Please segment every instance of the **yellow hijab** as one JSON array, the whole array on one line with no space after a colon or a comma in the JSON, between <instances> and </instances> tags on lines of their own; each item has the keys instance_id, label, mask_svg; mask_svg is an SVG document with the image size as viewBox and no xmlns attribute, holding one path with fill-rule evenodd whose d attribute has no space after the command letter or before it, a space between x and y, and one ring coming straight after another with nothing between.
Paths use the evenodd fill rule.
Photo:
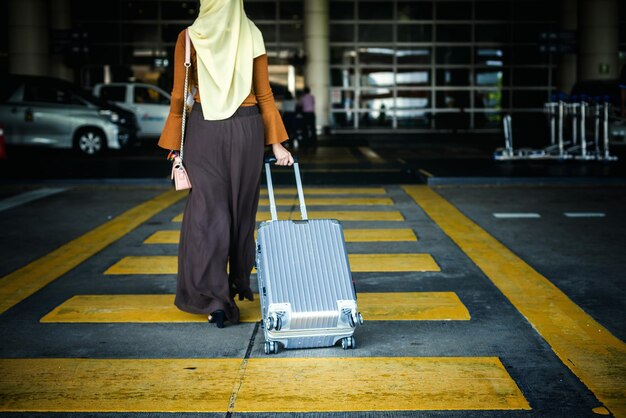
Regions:
<instances>
[{"instance_id":1,"label":"yellow hijab","mask_svg":"<svg viewBox=\"0 0 626 418\"><path fill-rule=\"evenodd\" d=\"M253 59L265 53L265 48L261 32L252 21L247 18L243 6L243 0L201 0L199 14L195 21L189 28L189 35L196 51L198 79L198 86L204 119L209 120L221 120L232 116L243 101L250 94L252 87Z\"/></svg>"}]
</instances>

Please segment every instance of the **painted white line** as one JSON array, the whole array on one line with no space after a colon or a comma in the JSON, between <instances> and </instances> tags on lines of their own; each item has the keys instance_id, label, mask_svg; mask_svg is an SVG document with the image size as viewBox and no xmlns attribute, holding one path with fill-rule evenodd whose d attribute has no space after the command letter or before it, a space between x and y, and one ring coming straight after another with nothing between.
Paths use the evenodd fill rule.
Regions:
<instances>
[{"instance_id":1,"label":"painted white line","mask_svg":"<svg viewBox=\"0 0 626 418\"><path fill-rule=\"evenodd\" d=\"M41 198L55 194L60 193L67 190L67 188L43 188L27 192L11 197L4 199L0 201L0 211L6 210Z\"/></svg>"},{"instance_id":2,"label":"painted white line","mask_svg":"<svg viewBox=\"0 0 626 418\"><path fill-rule=\"evenodd\" d=\"M596 218L605 217L606 215L605 213L599 212L566 212L563 214L567 217L572 218Z\"/></svg>"},{"instance_id":3,"label":"painted white line","mask_svg":"<svg viewBox=\"0 0 626 418\"><path fill-rule=\"evenodd\" d=\"M537 213L493 213L493 216L497 218L505 219L524 218L540 218L541 216Z\"/></svg>"}]
</instances>

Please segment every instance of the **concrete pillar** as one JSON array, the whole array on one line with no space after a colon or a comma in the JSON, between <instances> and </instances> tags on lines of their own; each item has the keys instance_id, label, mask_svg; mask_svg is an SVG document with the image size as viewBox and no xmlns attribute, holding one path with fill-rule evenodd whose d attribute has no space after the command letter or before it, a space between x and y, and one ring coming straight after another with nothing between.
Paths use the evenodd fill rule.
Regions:
<instances>
[{"instance_id":1,"label":"concrete pillar","mask_svg":"<svg viewBox=\"0 0 626 418\"><path fill-rule=\"evenodd\" d=\"M9 73L18 74L47 75L49 71L49 51L48 4L47 0L9 0L8 11L8 30L9 42L8 49Z\"/></svg>"},{"instance_id":2,"label":"concrete pillar","mask_svg":"<svg viewBox=\"0 0 626 418\"><path fill-rule=\"evenodd\" d=\"M619 77L618 58L618 21L619 17L618 10L619 5L618 0L579 0L578 9L578 80L599 79L614 79Z\"/></svg>"},{"instance_id":3,"label":"concrete pillar","mask_svg":"<svg viewBox=\"0 0 626 418\"><path fill-rule=\"evenodd\" d=\"M306 57L305 76L305 84L310 87L312 93L315 97L316 105L316 119L318 132L329 126L329 115L330 111L329 96L330 81L329 42L329 23L328 0L304 0L304 41Z\"/></svg>"},{"instance_id":4,"label":"concrete pillar","mask_svg":"<svg viewBox=\"0 0 626 418\"><path fill-rule=\"evenodd\" d=\"M558 90L565 93L569 93L577 80L577 55L573 53L571 54L564 54L559 56L557 76L558 80L557 85ZM578 26L577 4L578 0L561 0L560 15L560 29L563 31L576 31Z\"/></svg>"},{"instance_id":5,"label":"concrete pillar","mask_svg":"<svg viewBox=\"0 0 626 418\"><path fill-rule=\"evenodd\" d=\"M70 30L72 26L71 15L71 9L70 0L51 0L50 21L50 30ZM63 54L56 54L52 53L50 57L51 62L50 69L50 75L70 81L74 81L73 70L66 65Z\"/></svg>"}]
</instances>

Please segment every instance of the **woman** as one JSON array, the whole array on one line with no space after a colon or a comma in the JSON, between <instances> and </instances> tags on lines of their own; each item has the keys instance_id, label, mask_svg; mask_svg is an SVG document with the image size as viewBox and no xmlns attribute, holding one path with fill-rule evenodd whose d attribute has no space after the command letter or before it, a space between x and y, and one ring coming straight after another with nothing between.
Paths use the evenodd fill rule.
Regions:
<instances>
[{"instance_id":1,"label":"woman","mask_svg":"<svg viewBox=\"0 0 626 418\"><path fill-rule=\"evenodd\" d=\"M254 233L264 149L264 145L270 145L279 165L293 165L293 156L281 145L289 138L273 99L268 77L267 57L261 32L245 14L242 0L201 0L199 14L188 30L192 45L191 52L190 85L196 87L192 109L188 117L184 145L184 164L192 185L184 211L179 244L177 286L175 305L185 312L208 314L209 321L222 328L226 319L235 325L241 319L234 298L254 300L249 277L254 264L255 254ZM185 69L185 31L181 31L175 44L174 81L169 115L158 143L160 147L175 151L180 149Z\"/></svg>"}]
</instances>

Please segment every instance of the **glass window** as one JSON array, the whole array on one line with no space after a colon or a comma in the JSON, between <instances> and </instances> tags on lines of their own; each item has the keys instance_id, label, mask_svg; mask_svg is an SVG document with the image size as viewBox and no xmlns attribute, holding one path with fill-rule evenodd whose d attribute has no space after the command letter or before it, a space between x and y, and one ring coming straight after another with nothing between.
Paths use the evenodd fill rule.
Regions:
<instances>
[{"instance_id":1,"label":"glass window","mask_svg":"<svg viewBox=\"0 0 626 418\"><path fill-rule=\"evenodd\" d=\"M508 96L500 89L489 90L481 90L475 92L474 101L474 107L477 109L485 109L485 111L478 111L474 112L474 128L501 128L501 112L508 102Z\"/></svg>"},{"instance_id":2,"label":"glass window","mask_svg":"<svg viewBox=\"0 0 626 418\"><path fill-rule=\"evenodd\" d=\"M388 89L368 89L362 91L359 102L359 106L361 110L360 115L360 125L366 128L385 127L391 127L392 123L392 115L394 104L393 92Z\"/></svg>"},{"instance_id":3,"label":"glass window","mask_svg":"<svg viewBox=\"0 0 626 418\"><path fill-rule=\"evenodd\" d=\"M442 91L436 91L436 104L437 108L465 108L469 107L470 103L470 95L469 91L459 90L446 90Z\"/></svg>"},{"instance_id":4,"label":"glass window","mask_svg":"<svg viewBox=\"0 0 626 418\"><path fill-rule=\"evenodd\" d=\"M160 92L154 88L145 86L134 86L134 104L165 104L169 105L171 101L167 97Z\"/></svg>"},{"instance_id":5,"label":"glass window","mask_svg":"<svg viewBox=\"0 0 626 418\"><path fill-rule=\"evenodd\" d=\"M527 0L522 1L511 1L512 9L511 14L516 20L537 21L547 21L552 20L556 21L558 19L560 3L559 1Z\"/></svg>"},{"instance_id":6,"label":"glass window","mask_svg":"<svg viewBox=\"0 0 626 418\"><path fill-rule=\"evenodd\" d=\"M549 58L548 54L541 54L537 45L512 45L511 50L510 59L512 63L517 64L536 64L547 63Z\"/></svg>"},{"instance_id":7,"label":"glass window","mask_svg":"<svg viewBox=\"0 0 626 418\"><path fill-rule=\"evenodd\" d=\"M336 1L331 0L329 7L329 14L330 20L352 20L355 16L354 12L355 2L353 1Z\"/></svg>"},{"instance_id":8,"label":"glass window","mask_svg":"<svg viewBox=\"0 0 626 418\"><path fill-rule=\"evenodd\" d=\"M430 125L431 115L429 111L431 94L429 90L420 91L412 90L399 90L397 91L395 115L397 119L397 123L398 127L427 127Z\"/></svg>"},{"instance_id":9,"label":"glass window","mask_svg":"<svg viewBox=\"0 0 626 418\"><path fill-rule=\"evenodd\" d=\"M494 1L482 1L476 2L475 9L475 18L478 20L509 20L509 13L511 6L510 2L505 0L496 0Z\"/></svg>"},{"instance_id":10,"label":"glass window","mask_svg":"<svg viewBox=\"0 0 626 418\"><path fill-rule=\"evenodd\" d=\"M360 69L361 77L360 76L361 86L382 87L393 86L394 84L395 74L391 68L372 68L364 67Z\"/></svg>"},{"instance_id":11,"label":"glass window","mask_svg":"<svg viewBox=\"0 0 626 418\"><path fill-rule=\"evenodd\" d=\"M485 47L483 48L476 48L475 61L476 65L485 65L489 66L500 67L504 65L505 55L505 49L502 47Z\"/></svg>"},{"instance_id":12,"label":"glass window","mask_svg":"<svg viewBox=\"0 0 626 418\"><path fill-rule=\"evenodd\" d=\"M247 16L254 21L255 20L276 20L276 3L273 1L264 1L258 2L245 2L245 11Z\"/></svg>"},{"instance_id":13,"label":"glass window","mask_svg":"<svg viewBox=\"0 0 626 418\"><path fill-rule=\"evenodd\" d=\"M469 47L437 47L436 52L436 60L437 64L469 64L471 55Z\"/></svg>"},{"instance_id":14,"label":"glass window","mask_svg":"<svg viewBox=\"0 0 626 418\"><path fill-rule=\"evenodd\" d=\"M184 2L177 1L173 2L165 2L165 1L161 3L162 5L162 18L166 20L178 20L195 19L198 13L196 6L197 2L186 1Z\"/></svg>"},{"instance_id":15,"label":"glass window","mask_svg":"<svg viewBox=\"0 0 626 418\"><path fill-rule=\"evenodd\" d=\"M279 4L279 15L280 19L285 20L301 20L303 16L303 2L299 1L281 1ZM247 8L247 3L246 4L246 10Z\"/></svg>"},{"instance_id":16,"label":"glass window","mask_svg":"<svg viewBox=\"0 0 626 418\"><path fill-rule=\"evenodd\" d=\"M122 85L118 86L119 85L110 85L108 86L102 86L100 89L99 97L105 101L120 102L126 102L126 86Z\"/></svg>"},{"instance_id":17,"label":"glass window","mask_svg":"<svg viewBox=\"0 0 626 418\"><path fill-rule=\"evenodd\" d=\"M359 24L358 29L359 36L358 40L361 42L393 42L393 26L389 24Z\"/></svg>"},{"instance_id":18,"label":"glass window","mask_svg":"<svg viewBox=\"0 0 626 418\"><path fill-rule=\"evenodd\" d=\"M122 39L126 42L140 42L151 43L158 42L159 38L158 26L150 24L134 24L128 23L122 25Z\"/></svg>"},{"instance_id":19,"label":"glass window","mask_svg":"<svg viewBox=\"0 0 626 418\"><path fill-rule=\"evenodd\" d=\"M498 87L498 88L503 85L504 77L504 72L501 70L477 70L475 76L475 86Z\"/></svg>"},{"instance_id":20,"label":"glass window","mask_svg":"<svg viewBox=\"0 0 626 418\"><path fill-rule=\"evenodd\" d=\"M433 16L433 8L432 1L398 1L397 6L397 19L401 21L406 20L432 20Z\"/></svg>"},{"instance_id":21,"label":"glass window","mask_svg":"<svg viewBox=\"0 0 626 418\"><path fill-rule=\"evenodd\" d=\"M368 20L389 20L393 19L393 1L362 1L358 3L359 13L359 19Z\"/></svg>"},{"instance_id":22,"label":"glass window","mask_svg":"<svg viewBox=\"0 0 626 418\"><path fill-rule=\"evenodd\" d=\"M414 49L401 49L396 51L397 60L397 64L405 65L426 64L430 64L431 58L431 48L416 48Z\"/></svg>"},{"instance_id":23,"label":"glass window","mask_svg":"<svg viewBox=\"0 0 626 418\"><path fill-rule=\"evenodd\" d=\"M426 69L421 69L399 68L395 75L396 75L396 85L401 86L426 86L430 85L430 70Z\"/></svg>"},{"instance_id":24,"label":"glass window","mask_svg":"<svg viewBox=\"0 0 626 418\"><path fill-rule=\"evenodd\" d=\"M470 70L464 68L460 69L438 69L436 72L436 84L439 86L470 86Z\"/></svg>"},{"instance_id":25,"label":"glass window","mask_svg":"<svg viewBox=\"0 0 626 418\"><path fill-rule=\"evenodd\" d=\"M518 90L512 92L513 102L513 107L520 108L543 108L544 103L548 100L548 94L547 90Z\"/></svg>"},{"instance_id":26,"label":"glass window","mask_svg":"<svg viewBox=\"0 0 626 418\"><path fill-rule=\"evenodd\" d=\"M296 42L300 41L303 37L303 33L302 24L298 22L299 23L279 24L279 39L283 42Z\"/></svg>"},{"instance_id":27,"label":"glass window","mask_svg":"<svg viewBox=\"0 0 626 418\"><path fill-rule=\"evenodd\" d=\"M471 25L460 25L456 24L454 25L436 25L436 38L438 42L471 42Z\"/></svg>"},{"instance_id":28,"label":"glass window","mask_svg":"<svg viewBox=\"0 0 626 418\"><path fill-rule=\"evenodd\" d=\"M435 119L435 125L436 129L454 130L459 129L468 129L470 126L470 114L466 112L459 109L455 109L447 112L440 112L436 114Z\"/></svg>"},{"instance_id":29,"label":"glass window","mask_svg":"<svg viewBox=\"0 0 626 418\"><path fill-rule=\"evenodd\" d=\"M333 122L333 126L340 128L354 128L354 118L355 112L349 111L351 112L339 111L333 111L331 115Z\"/></svg>"},{"instance_id":30,"label":"glass window","mask_svg":"<svg viewBox=\"0 0 626 418\"><path fill-rule=\"evenodd\" d=\"M543 68L515 68L513 71L513 86L547 86L549 77L548 67Z\"/></svg>"},{"instance_id":31,"label":"glass window","mask_svg":"<svg viewBox=\"0 0 626 418\"><path fill-rule=\"evenodd\" d=\"M65 90L52 85L41 84L37 83L26 83L24 89L23 100L26 102L34 102L56 104L69 104L71 99L71 93Z\"/></svg>"},{"instance_id":32,"label":"glass window","mask_svg":"<svg viewBox=\"0 0 626 418\"><path fill-rule=\"evenodd\" d=\"M355 64L356 52L354 48L348 46L344 47L340 46L330 46L330 60L331 64Z\"/></svg>"},{"instance_id":33,"label":"glass window","mask_svg":"<svg viewBox=\"0 0 626 418\"><path fill-rule=\"evenodd\" d=\"M354 87L355 83L354 68L331 68L331 85L335 87Z\"/></svg>"},{"instance_id":34,"label":"glass window","mask_svg":"<svg viewBox=\"0 0 626 418\"><path fill-rule=\"evenodd\" d=\"M117 5L112 6L110 1L105 1L99 2L80 0L73 0L71 3L71 11L74 20L95 20L97 16L97 20L119 20L118 8Z\"/></svg>"},{"instance_id":35,"label":"glass window","mask_svg":"<svg viewBox=\"0 0 626 418\"><path fill-rule=\"evenodd\" d=\"M472 16L472 3L468 2L436 2L436 15L437 19L444 20L471 20Z\"/></svg>"},{"instance_id":36,"label":"glass window","mask_svg":"<svg viewBox=\"0 0 626 418\"><path fill-rule=\"evenodd\" d=\"M537 43L540 38L540 34L543 32L557 31L559 29L555 25L540 23L535 24L513 24L511 27L511 34L513 42L530 42Z\"/></svg>"},{"instance_id":37,"label":"glass window","mask_svg":"<svg viewBox=\"0 0 626 418\"><path fill-rule=\"evenodd\" d=\"M120 4L121 18L124 20L152 20L157 18L158 14L158 3L153 1L125 1ZM107 2L111 8L110 2ZM89 4L95 3L90 1Z\"/></svg>"},{"instance_id":38,"label":"glass window","mask_svg":"<svg viewBox=\"0 0 626 418\"><path fill-rule=\"evenodd\" d=\"M397 91L396 108L399 109L417 109L421 108L430 107L431 90L412 90L400 89Z\"/></svg>"},{"instance_id":39,"label":"glass window","mask_svg":"<svg viewBox=\"0 0 626 418\"><path fill-rule=\"evenodd\" d=\"M354 42L354 24L330 24L330 42Z\"/></svg>"},{"instance_id":40,"label":"glass window","mask_svg":"<svg viewBox=\"0 0 626 418\"><path fill-rule=\"evenodd\" d=\"M394 56L394 49L391 47L387 48L359 48L359 62L362 64L387 64L392 65Z\"/></svg>"},{"instance_id":41,"label":"glass window","mask_svg":"<svg viewBox=\"0 0 626 418\"><path fill-rule=\"evenodd\" d=\"M397 38L398 42L430 42L432 39L432 25L428 24L399 24L397 27Z\"/></svg>"},{"instance_id":42,"label":"glass window","mask_svg":"<svg viewBox=\"0 0 626 418\"><path fill-rule=\"evenodd\" d=\"M475 40L478 42L488 42L501 43L509 41L510 28L508 24L481 24L475 26Z\"/></svg>"},{"instance_id":43,"label":"glass window","mask_svg":"<svg viewBox=\"0 0 626 418\"><path fill-rule=\"evenodd\" d=\"M87 38L89 42L120 42L120 35L119 24L105 23L100 23L94 22L88 24L80 25L80 29L79 32L84 33Z\"/></svg>"},{"instance_id":44,"label":"glass window","mask_svg":"<svg viewBox=\"0 0 626 418\"><path fill-rule=\"evenodd\" d=\"M187 26L184 24L163 24L162 27L161 41L175 44L177 40L179 33Z\"/></svg>"},{"instance_id":45,"label":"glass window","mask_svg":"<svg viewBox=\"0 0 626 418\"><path fill-rule=\"evenodd\" d=\"M263 36L265 42L276 42L276 25L272 24L257 24L257 26L261 32Z\"/></svg>"}]
</instances>

